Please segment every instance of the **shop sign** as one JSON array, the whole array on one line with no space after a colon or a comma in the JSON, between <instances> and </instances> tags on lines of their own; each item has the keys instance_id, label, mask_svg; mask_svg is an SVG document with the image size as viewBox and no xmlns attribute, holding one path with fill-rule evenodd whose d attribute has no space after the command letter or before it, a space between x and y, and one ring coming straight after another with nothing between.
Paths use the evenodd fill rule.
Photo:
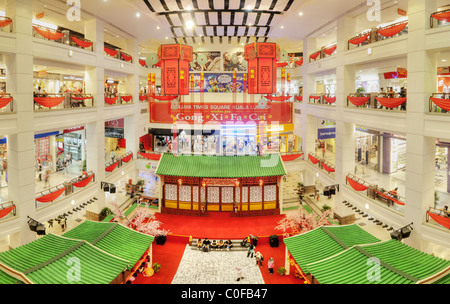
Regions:
<instances>
[{"instance_id":1,"label":"shop sign","mask_svg":"<svg viewBox=\"0 0 450 304\"><path fill-rule=\"evenodd\" d=\"M204 178L206 179L202 179L202 183L206 183L207 186L236 186L236 184L240 181L237 179L212 179Z\"/></svg>"},{"instance_id":2,"label":"shop sign","mask_svg":"<svg viewBox=\"0 0 450 304\"><path fill-rule=\"evenodd\" d=\"M326 139L335 138L336 130L335 128L325 128L323 129L318 129L318 139Z\"/></svg>"},{"instance_id":3,"label":"shop sign","mask_svg":"<svg viewBox=\"0 0 450 304\"><path fill-rule=\"evenodd\" d=\"M47 76L47 71L45 70L42 70L38 71L38 76L43 77L43 76Z\"/></svg>"},{"instance_id":4,"label":"shop sign","mask_svg":"<svg viewBox=\"0 0 450 304\"><path fill-rule=\"evenodd\" d=\"M44 17L45 13L43 10L42 12L37 14L36 17L37 20L42 19Z\"/></svg>"},{"instance_id":5,"label":"shop sign","mask_svg":"<svg viewBox=\"0 0 450 304\"><path fill-rule=\"evenodd\" d=\"M269 103L265 109L258 109L256 103L240 104L227 103L223 104L215 103L194 104L180 103L179 110L172 110L170 102L150 102L150 123L173 123L175 118L177 122L182 122L190 124L219 123L245 123L249 122L253 123L263 121L267 123L276 122L280 124L292 124L292 103L285 102L281 103Z\"/></svg>"},{"instance_id":6,"label":"shop sign","mask_svg":"<svg viewBox=\"0 0 450 304\"><path fill-rule=\"evenodd\" d=\"M105 127L118 128L124 128L124 119L122 118L120 119L108 121L105 122Z\"/></svg>"},{"instance_id":7,"label":"shop sign","mask_svg":"<svg viewBox=\"0 0 450 304\"><path fill-rule=\"evenodd\" d=\"M407 12L404 10L399 8L397 9L398 15L404 16L407 16Z\"/></svg>"},{"instance_id":8,"label":"shop sign","mask_svg":"<svg viewBox=\"0 0 450 304\"><path fill-rule=\"evenodd\" d=\"M63 133L68 133L77 131L84 130L84 126L79 126L81 127L76 127L63 130Z\"/></svg>"}]
</instances>

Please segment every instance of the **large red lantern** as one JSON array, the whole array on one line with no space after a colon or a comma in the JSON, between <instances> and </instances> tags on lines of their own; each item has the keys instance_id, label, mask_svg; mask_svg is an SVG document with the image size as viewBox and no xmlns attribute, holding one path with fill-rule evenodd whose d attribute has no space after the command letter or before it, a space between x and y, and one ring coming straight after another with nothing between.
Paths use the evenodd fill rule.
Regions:
<instances>
[{"instance_id":1,"label":"large red lantern","mask_svg":"<svg viewBox=\"0 0 450 304\"><path fill-rule=\"evenodd\" d=\"M245 46L245 58L248 62L248 94L272 94L276 92L276 75L277 47L276 43L260 43L256 42Z\"/></svg>"},{"instance_id":2,"label":"large red lantern","mask_svg":"<svg viewBox=\"0 0 450 304\"><path fill-rule=\"evenodd\" d=\"M189 95L189 64L193 58L193 48L190 46L179 44L168 44L166 45L161 45L158 52L161 59L161 95Z\"/></svg>"}]
</instances>

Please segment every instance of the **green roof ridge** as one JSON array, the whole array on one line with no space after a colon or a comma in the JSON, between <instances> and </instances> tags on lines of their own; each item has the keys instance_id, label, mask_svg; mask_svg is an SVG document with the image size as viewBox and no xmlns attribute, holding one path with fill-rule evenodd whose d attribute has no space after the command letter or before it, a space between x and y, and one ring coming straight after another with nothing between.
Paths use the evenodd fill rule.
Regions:
<instances>
[{"instance_id":1,"label":"green roof ridge","mask_svg":"<svg viewBox=\"0 0 450 304\"><path fill-rule=\"evenodd\" d=\"M335 241L341 246L345 249L350 248L345 244L332 233L325 227L323 226L320 228L326 233Z\"/></svg>"},{"instance_id":2,"label":"green roof ridge","mask_svg":"<svg viewBox=\"0 0 450 304\"><path fill-rule=\"evenodd\" d=\"M380 265L393 272L411 281L415 282L419 281L419 278L416 277L408 274L398 269L379 259L380 263ZM357 245L353 247L362 254L369 258L376 257L374 258L378 258L367 251L359 246L357 246Z\"/></svg>"},{"instance_id":3,"label":"green roof ridge","mask_svg":"<svg viewBox=\"0 0 450 304\"><path fill-rule=\"evenodd\" d=\"M89 242L93 245L94 245L104 237L110 233L111 231L117 227L118 223L115 223L112 225L106 230L102 233L95 239L91 242Z\"/></svg>"}]
</instances>

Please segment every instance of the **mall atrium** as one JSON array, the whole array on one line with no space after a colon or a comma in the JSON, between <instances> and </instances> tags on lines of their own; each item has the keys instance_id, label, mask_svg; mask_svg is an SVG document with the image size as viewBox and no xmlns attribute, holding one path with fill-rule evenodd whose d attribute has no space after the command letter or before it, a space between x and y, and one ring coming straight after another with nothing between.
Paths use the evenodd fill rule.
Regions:
<instances>
[{"instance_id":1,"label":"mall atrium","mask_svg":"<svg viewBox=\"0 0 450 304\"><path fill-rule=\"evenodd\" d=\"M89 0L0 0L0 284L339 284L450 284L450 5L448 0Z\"/></svg>"}]
</instances>

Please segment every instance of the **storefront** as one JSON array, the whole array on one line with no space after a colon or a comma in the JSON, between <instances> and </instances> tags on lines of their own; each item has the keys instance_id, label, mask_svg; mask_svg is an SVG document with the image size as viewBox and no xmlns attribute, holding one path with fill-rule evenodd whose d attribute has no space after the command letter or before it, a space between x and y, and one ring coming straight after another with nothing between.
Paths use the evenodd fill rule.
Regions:
<instances>
[{"instance_id":1,"label":"storefront","mask_svg":"<svg viewBox=\"0 0 450 304\"><path fill-rule=\"evenodd\" d=\"M335 121L323 120L318 120L318 124L317 131L318 129L316 144L316 150L320 150L319 155L323 155L323 149L330 152L335 153L336 147L335 136L336 138L336 130Z\"/></svg>"},{"instance_id":2,"label":"storefront","mask_svg":"<svg viewBox=\"0 0 450 304\"><path fill-rule=\"evenodd\" d=\"M0 180L0 187L4 187L7 186L7 137L2 137L4 138L0 138L0 173L1 171Z\"/></svg>"},{"instance_id":3,"label":"storefront","mask_svg":"<svg viewBox=\"0 0 450 304\"><path fill-rule=\"evenodd\" d=\"M382 135L383 141L382 145L383 145L382 151L383 155L382 166L382 174L390 174L405 169L406 163L406 138L402 136L393 134L383 133Z\"/></svg>"},{"instance_id":4,"label":"storefront","mask_svg":"<svg viewBox=\"0 0 450 304\"><path fill-rule=\"evenodd\" d=\"M44 70L40 71L34 71L33 76L33 87L35 92L37 92L40 86L42 94L44 91L49 94L81 94L85 92L85 87L84 76L76 75L69 75L53 73L48 73Z\"/></svg>"},{"instance_id":5,"label":"storefront","mask_svg":"<svg viewBox=\"0 0 450 304\"><path fill-rule=\"evenodd\" d=\"M265 126L263 139L266 145L265 144L266 151L285 152L292 152L297 151L297 143L298 139L294 132L294 124L281 124L279 125L271 125ZM260 135L258 131L257 142L262 142ZM256 129L259 131L259 128Z\"/></svg>"},{"instance_id":6,"label":"storefront","mask_svg":"<svg viewBox=\"0 0 450 304\"><path fill-rule=\"evenodd\" d=\"M105 159L110 157L112 150L115 154L117 150L119 152L122 148L126 150L126 141L124 135L124 120L122 117L121 119L117 119L109 121L105 121Z\"/></svg>"},{"instance_id":7,"label":"storefront","mask_svg":"<svg viewBox=\"0 0 450 304\"><path fill-rule=\"evenodd\" d=\"M435 162L435 189L442 192L450 192L450 179L447 177L450 173L450 168L448 164L448 151L450 146L450 142L445 142L438 140L436 145Z\"/></svg>"},{"instance_id":8,"label":"storefront","mask_svg":"<svg viewBox=\"0 0 450 304\"><path fill-rule=\"evenodd\" d=\"M357 125L355 128L355 162L360 163L374 169L378 171L379 169L379 142L380 132L368 129L362 126Z\"/></svg>"}]
</instances>

